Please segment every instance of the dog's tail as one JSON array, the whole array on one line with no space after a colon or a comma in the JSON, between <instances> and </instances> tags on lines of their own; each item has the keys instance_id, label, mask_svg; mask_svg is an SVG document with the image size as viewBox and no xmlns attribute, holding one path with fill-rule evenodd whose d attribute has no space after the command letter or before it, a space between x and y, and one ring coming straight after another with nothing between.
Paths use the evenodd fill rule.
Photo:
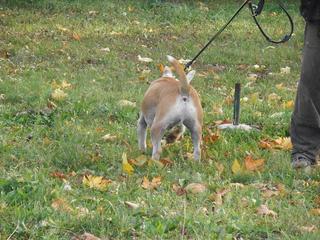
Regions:
<instances>
[{"instance_id":1,"label":"dog's tail","mask_svg":"<svg viewBox=\"0 0 320 240\"><path fill-rule=\"evenodd\" d=\"M181 84L181 94L185 95L189 95L189 91L190 87L188 81L187 82L187 77L186 75L183 67L178 60L177 60L173 57L168 55L167 57L169 62L172 64L175 70L178 75L179 80Z\"/></svg>"}]
</instances>

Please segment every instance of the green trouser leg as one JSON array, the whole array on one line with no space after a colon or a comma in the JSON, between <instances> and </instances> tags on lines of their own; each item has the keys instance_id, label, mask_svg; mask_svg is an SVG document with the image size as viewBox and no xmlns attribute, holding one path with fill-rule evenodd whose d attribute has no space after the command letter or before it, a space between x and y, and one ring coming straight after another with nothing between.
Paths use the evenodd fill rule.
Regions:
<instances>
[{"instance_id":1,"label":"green trouser leg","mask_svg":"<svg viewBox=\"0 0 320 240\"><path fill-rule=\"evenodd\" d=\"M293 145L292 154L298 153L302 153L314 161L319 150L320 146L320 25L318 24L306 23L305 35L301 75L296 96L295 107L291 121L291 138Z\"/></svg>"}]
</instances>

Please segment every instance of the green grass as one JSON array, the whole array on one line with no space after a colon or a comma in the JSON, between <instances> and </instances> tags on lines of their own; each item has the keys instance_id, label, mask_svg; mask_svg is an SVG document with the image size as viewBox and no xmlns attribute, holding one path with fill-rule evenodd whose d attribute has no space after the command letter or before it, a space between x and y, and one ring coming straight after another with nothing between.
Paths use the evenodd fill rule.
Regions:
<instances>
[{"instance_id":1,"label":"green grass","mask_svg":"<svg viewBox=\"0 0 320 240\"><path fill-rule=\"evenodd\" d=\"M286 5L293 16L296 28L294 37L288 43L271 47L259 33L246 9L199 59L193 68L204 75L195 78L192 83L200 94L205 112L204 128L215 130L214 121L232 118L232 106L223 102L227 96L232 96L234 83L242 82L242 97L248 97L250 101L242 103L241 122L259 126L262 131L252 132L222 132L218 142L206 144L207 156L199 163L184 158L185 152L193 152L189 134L182 141L166 148L161 156L173 159L173 166L161 169L156 166L135 167L135 171L130 177L122 172L122 153L126 152L130 160L139 156L136 137L136 124L139 108L119 107L119 100L125 99L139 104L150 81L159 77L158 63L166 64L166 54L189 60L227 20L239 6L239 1L89 1L10 1L0 5L0 94L4 94L0 102L0 239L66 239L88 232L105 239L233 239L319 239L319 218L309 211L318 207L320 173L318 169L307 172L296 172L290 168L290 152L279 150L261 150L258 145L261 139L288 136L291 110L284 108L282 104L294 99L297 81L299 77L304 23L299 15L297 1L288 1ZM287 21L273 2L267 2L265 12L260 20L269 33L280 38ZM262 172L233 174L230 167L236 158L242 163L249 151L253 156L267 160ZM64 80L72 84L72 88L64 90L68 95L64 101L54 101L58 108L47 112L46 107L53 91L53 81L60 83ZM84 173L110 178L114 182L107 191L90 189L81 184ZM208 189L205 193L179 196L172 190L172 184L179 182L185 187L188 183L197 182L206 184ZM253 183L267 184L270 188L282 183L286 193L266 199ZM162 176L162 184L156 191L143 190L140 184L143 176ZM231 190L224 198L222 206L215 208L209 196L223 187ZM64 190L65 182L51 176L56 171L67 174L74 171L76 175L67 179L72 191ZM256 210L263 203L278 214L276 218L258 215ZM254 64L265 65L267 70L258 73L259 78L249 86L248 73L256 73ZM55 210L51 204L58 198L63 199L73 210ZM115 142L105 142L100 138L107 133L118 136ZM154 62L147 64L138 61L137 55L153 58ZM216 64L224 66L224 70L215 74L209 69ZM124 201L139 203L139 209L129 209ZM223 115L212 112L213 106L222 106ZM309 233L300 228L313 225L318 229ZM281 97L273 102L267 100L272 92ZM280 68L290 66L290 74L280 74ZM245 184L244 188L230 187L231 182ZM219 175L216 163L224 165L224 171ZM146 69L152 70L145 78L139 78ZM250 96L257 92L260 100L253 101ZM238 64L245 64L249 67L239 71ZM73 39L72 32L80 35L80 40ZM270 117L276 113L282 113L281 117ZM281 82L285 88L275 88ZM100 51L108 46L110 52ZM83 208L88 214L80 214Z\"/></svg>"}]
</instances>

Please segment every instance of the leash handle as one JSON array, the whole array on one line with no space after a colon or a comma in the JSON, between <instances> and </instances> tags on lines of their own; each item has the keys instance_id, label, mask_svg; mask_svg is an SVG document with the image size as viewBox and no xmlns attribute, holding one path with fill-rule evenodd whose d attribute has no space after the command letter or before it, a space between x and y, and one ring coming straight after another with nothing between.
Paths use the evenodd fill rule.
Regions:
<instances>
[{"instance_id":1,"label":"leash handle","mask_svg":"<svg viewBox=\"0 0 320 240\"><path fill-rule=\"evenodd\" d=\"M257 26L262 35L264 36L267 41L271 43L278 44L284 43L290 40L293 34L294 30L294 26L293 19L280 1L278 1L278 4L281 9L286 15L288 18L290 25L290 33L285 35L281 40L274 40L269 37L262 28L258 21L256 17L260 14L258 11L260 3L261 3L260 9L259 11L263 9L264 0L260 0L257 10L256 8L252 3L251 1L248 2L249 8L250 10L255 23Z\"/></svg>"},{"instance_id":2,"label":"leash handle","mask_svg":"<svg viewBox=\"0 0 320 240\"><path fill-rule=\"evenodd\" d=\"M186 71L193 63L201 54L219 35L223 32L226 28L234 19L241 11L246 5L248 3L252 1L250 0L245 0L244 2L231 18L209 41L198 53L193 59L186 64L184 70Z\"/></svg>"}]
</instances>

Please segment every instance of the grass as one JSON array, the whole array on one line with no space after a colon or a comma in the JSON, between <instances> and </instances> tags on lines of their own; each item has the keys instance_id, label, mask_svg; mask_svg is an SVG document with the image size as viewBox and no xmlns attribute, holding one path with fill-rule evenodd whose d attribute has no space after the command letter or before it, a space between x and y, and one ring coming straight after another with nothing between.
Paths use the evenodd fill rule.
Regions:
<instances>
[{"instance_id":1,"label":"grass","mask_svg":"<svg viewBox=\"0 0 320 240\"><path fill-rule=\"evenodd\" d=\"M192 84L200 93L205 113L204 127L215 131L215 120L232 119L232 106L224 100L232 95L235 82L242 82L242 96L249 99L242 103L241 122L259 126L262 131L252 132L221 132L219 140L213 143L206 143L206 157L199 163L184 158L184 153L193 151L189 134L181 142L165 148L163 156L173 160L173 166L162 168L155 166L135 167L135 172L129 176L122 172L122 153L126 152L130 160L139 156L136 137L136 123L139 107L120 107L118 101L124 99L139 104L150 81L159 77L158 63L166 64L166 55L170 54L178 58L191 58L234 12L239 5L236 1L113 1L22 1L3 1L0 10L0 95L0 184L0 239L68 239L86 232L108 239L318 239L319 233L319 216L311 212L319 207L319 172L316 168L308 172L296 172L290 168L290 152L281 150L264 150L258 147L259 140L288 136L292 108L286 108L282 105L294 99L297 81L299 77L304 24L298 13L298 5L295 0L286 2L289 12L293 15L296 29L293 38L287 44L270 46L259 33L247 11L243 12L200 58L194 66L198 73ZM274 3L268 3L261 19L263 25L272 36L281 37L287 22ZM263 171L232 173L231 166L236 158L242 164L248 153L266 161ZM86 174L105 177L114 181L106 192L92 189L82 185L82 177ZM193 182L206 184L207 192L178 196L172 189L172 183L179 183L183 186ZM72 88L63 90L69 95L62 101L53 100L54 82L61 84L63 80L72 84ZM144 190L140 185L144 176L150 177L161 176L163 181L157 190ZM270 189L282 183L286 191L267 199L257 184L266 184ZM209 195L224 188L231 190L224 197L222 206L215 206ZM277 217L258 215L256 210L263 203L277 213ZM116 141L106 142L100 138L107 133L118 136ZM51 175L56 172L73 175L63 181ZM154 62L147 64L138 61L137 55L153 58ZM124 201L139 203L139 209L129 209ZM47 110L47 104L50 99L58 106L55 110ZM280 74L280 69L288 65L291 69L290 74ZM258 80L250 81L247 77L249 73L258 73ZM216 64L225 68L221 71L211 71ZM264 70L253 69L255 64L267 66ZM215 106L222 107L222 115L212 110ZM245 184L243 188L232 187L232 182ZM52 204L58 199L63 199L58 208ZM309 232L302 228L314 226L318 228ZM276 93L279 98L270 100L271 93ZM70 191L65 190L66 184L72 186ZM224 169L221 173L218 169L219 163ZM100 50L108 47L111 52ZM142 70L152 70L148 74Z\"/></svg>"}]
</instances>

